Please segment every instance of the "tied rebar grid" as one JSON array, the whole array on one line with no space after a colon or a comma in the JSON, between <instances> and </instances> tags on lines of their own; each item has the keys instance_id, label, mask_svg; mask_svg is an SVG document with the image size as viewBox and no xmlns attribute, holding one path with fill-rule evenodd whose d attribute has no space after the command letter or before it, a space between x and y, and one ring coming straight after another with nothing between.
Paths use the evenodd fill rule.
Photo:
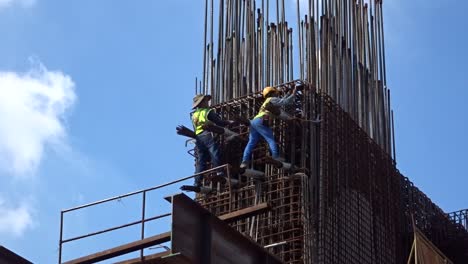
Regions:
<instances>
[{"instance_id":1,"label":"tied rebar grid","mask_svg":"<svg viewBox=\"0 0 468 264\"><path fill-rule=\"evenodd\" d=\"M200 81L195 80L195 93L212 94L212 100L214 104L225 102L260 91L266 86L273 86L299 78L306 81L332 98L388 153L395 159L395 149L393 127L393 115L390 105L390 93L386 83L386 74L382 0L253 0L205 0L203 67L203 76ZM291 22L285 19L295 17Z\"/></svg>"},{"instance_id":2,"label":"tied rebar grid","mask_svg":"<svg viewBox=\"0 0 468 264\"><path fill-rule=\"evenodd\" d=\"M279 243L279 245L268 249L286 263L310 263L310 253L307 252L306 244L311 238L311 234L307 232L309 224L306 220L309 212L304 208L307 204L304 195L308 192L303 189L308 186L307 182L308 178L291 179L283 177L281 172L277 171L276 174L270 174L265 182L254 184L249 184L245 187L239 189L234 192L232 198L226 192L215 195L208 195L198 201L216 215L222 215L237 210L249 207L264 202L268 202L272 209L263 214L234 222L231 226L260 244L265 246Z\"/></svg>"},{"instance_id":3,"label":"tied rebar grid","mask_svg":"<svg viewBox=\"0 0 468 264\"><path fill-rule=\"evenodd\" d=\"M356 123L349 114L336 104L331 97L324 95L322 99L320 141L320 172L318 180L319 192L317 199L319 204L317 209L319 214L318 263L402 263L403 258L399 247L401 239L401 232L399 228L399 217L402 212L399 201L400 193L399 178L392 159Z\"/></svg>"},{"instance_id":4,"label":"tied rebar grid","mask_svg":"<svg viewBox=\"0 0 468 264\"><path fill-rule=\"evenodd\" d=\"M312 160L318 157L309 147L315 139L318 128L311 123L289 122L275 120L271 125L283 156L297 166L301 174L294 175L261 161L268 153L268 146L263 142L259 144L253 153L251 168L265 173L265 179L261 181L243 177L238 178L243 182L244 187L230 191L226 187L215 194L197 196L198 201L216 215L221 215L265 202L272 208L266 213L233 223L232 226L242 233L252 238L263 246L272 245L269 250L287 263L311 263L313 254L312 249L313 222L311 218L309 174L316 163ZM296 85L302 87L296 97L295 104L286 110L291 114L299 115L305 119L313 119L317 114L316 103L310 104L319 98L312 87L306 83L294 81L279 86L278 89L286 93L292 90ZM263 101L259 93L239 98L213 106L225 119L232 119L236 117L252 118L257 112ZM241 135L241 139L233 142L225 142L221 139L223 159L232 166L231 177L238 177L238 169L243 151L248 138L248 128L242 125L231 129ZM304 156L305 151L310 154Z\"/></svg>"},{"instance_id":5,"label":"tied rebar grid","mask_svg":"<svg viewBox=\"0 0 468 264\"><path fill-rule=\"evenodd\" d=\"M453 263L468 263L468 231L466 228L466 217L465 220L465 226L463 226L463 211L447 214L435 204L407 178L400 174L402 195L401 196L402 201L405 211L403 223L404 234L406 235L404 240L405 248L411 247L412 237L412 221L411 217L413 217L416 225Z\"/></svg>"},{"instance_id":6,"label":"tied rebar grid","mask_svg":"<svg viewBox=\"0 0 468 264\"><path fill-rule=\"evenodd\" d=\"M411 214L415 216L416 224L442 249L454 252L446 254L456 263L468 263L468 258L457 257L454 248L466 246L456 236L466 237L465 231L456 229L457 225L434 204L395 168L395 149L393 115L390 105L390 93L386 83L385 55L382 0L308 0L304 9L297 0L294 11L288 9L290 2L283 0L205 0L205 35L203 77L195 86L195 93L212 94L216 110L229 120L238 116L253 118L264 99L257 95L265 86L275 86L298 77L306 82L309 89L299 94L296 106L288 110L305 119L313 119L321 114L323 122L317 127L294 123L274 122L272 126L283 156L307 175L307 183L301 183L302 194L292 199L300 202L302 235L308 238L299 245L278 250L283 260L302 263L404 263L408 254L412 237ZM215 196L198 197L213 213L231 212L236 208L267 200L265 195L272 187L268 181L262 184L247 180L246 184L252 194L239 195L240 190L229 193L227 200L221 203L222 190ZM260 219L270 219L263 215L237 225L239 230L259 241L270 234L268 243L283 243L280 233L262 231L262 225L273 222L261 222ZM248 127L240 126L232 130L241 134L244 143L234 142L224 144L225 161L231 164L235 176L248 135ZM272 182L289 175L268 165L257 163L252 168L263 171ZM254 152L254 161L262 158L268 151L266 145L260 145ZM292 12L296 13L297 21L287 22ZM302 246L302 256L290 255ZM286 218L285 223L297 223ZM279 211L273 207L273 215Z\"/></svg>"},{"instance_id":7,"label":"tied rebar grid","mask_svg":"<svg viewBox=\"0 0 468 264\"><path fill-rule=\"evenodd\" d=\"M319 263L403 263L407 260L413 237L412 218L418 228L450 259L455 263L468 263L468 232L453 214L447 215L410 181L397 170L394 162L386 152L360 128L355 124L354 120L329 97L324 95L321 111L322 119L320 135L320 195L319 216L320 221L319 236Z\"/></svg>"},{"instance_id":8,"label":"tied rebar grid","mask_svg":"<svg viewBox=\"0 0 468 264\"><path fill-rule=\"evenodd\" d=\"M448 215L451 220L458 224L460 228L463 228L468 231L468 209L464 209L466 210L462 210L450 213Z\"/></svg>"},{"instance_id":9,"label":"tied rebar grid","mask_svg":"<svg viewBox=\"0 0 468 264\"><path fill-rule=\"evenodd\" d=\"M271 125L283 155L303 173L298 176L261 162L262 158L268 154L268 146L264 143L259 144L253 154L253 169L265 172L266 181L257 181L240 177L245 187L229 191L227 187L218 188L218 192L207 195L198 195L197 200L217 216L265 202L270 204L271 210L267 213L234 222L232 226L264 246L278 244L268 249L287 263L403 263L408 257L412 239L411 219L414 215L416 225L448 256L457 264L468 260L460 250L467 247L467 232L445 214L396 169L394 161L330 96L317 92L309 83L297 81L278 86L285 93L299 84L302 88L296 99L295 106L287 109L289 113L310 120L320 115L322 121L318 124L276 121ZM256 93L219 104L213 107L225 118L242 117L253 117L263 101ZM225 142L220 138L225 162L232 166L232 177L239 177L237 171L248 136L248 127L241 125L231 129L241 134L241 141Z\"/></svg>"},{"instance_id":10,"label":"tied rebar grid","mask_svg":"<svg viewBox=\"0 0 468 264\"><path fill-rule=\"evenodd\" d=\"M449 218L456 224L454 225L450 224L448 227L449 228L448 232L450 239L451 243L446 246L449 251L452 258L457 260L461 263L463 261L467 262L468 258L468 209L457 211L448 214Z\"/></svg>"}]
</instances>

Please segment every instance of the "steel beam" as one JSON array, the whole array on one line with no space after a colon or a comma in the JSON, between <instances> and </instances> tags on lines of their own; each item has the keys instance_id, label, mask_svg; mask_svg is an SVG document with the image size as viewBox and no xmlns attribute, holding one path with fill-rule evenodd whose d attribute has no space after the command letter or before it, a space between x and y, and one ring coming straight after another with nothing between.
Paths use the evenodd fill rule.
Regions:
<instances>
[{"instance_id":1,"label":"steel beam","mask_svg":"<svg viewBox=\"0 0 468 264\"><path fill-rule=\"evenodd\" d=\"M29 261L20 256L13 252L2 246L0 246L0 264L31 264L33 263Z\"/></svg>"},{"instance_id":2,"label":"steel beam","mask_svg":"<svg viewBox=\"0 0 468 264\"><path fill-rule=\"evenodd\" d=\"M172 197L173 211L172 234L172 252L179 252L190 259L193 264L279 264L282 262L272 255L262 247L253 241L247 238L232 228L192 200L184 194L180 194Z\"/></svg>"},{"instance_id":3,"label":"steel beam","mask_svg":"<svg viewBox=\"0 0 468 264\"><path fill-rule=\"evenodd\" d=\"M170 241L171 237L171 232L167 232L161 234L149 237L141 240L126 244L103 251L66 262L64 264L80 264L93 263L109 259L118 256L133 252L142 249L152 246L164 243Z\"/></svg>"}]
</instances>

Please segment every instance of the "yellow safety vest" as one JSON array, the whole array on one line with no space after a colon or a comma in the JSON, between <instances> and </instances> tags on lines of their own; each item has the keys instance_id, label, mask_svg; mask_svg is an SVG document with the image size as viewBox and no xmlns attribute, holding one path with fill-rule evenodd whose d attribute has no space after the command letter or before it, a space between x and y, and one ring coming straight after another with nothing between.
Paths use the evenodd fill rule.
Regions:
<instances>
[{"instance_id":1,"label":"yellow safety vest","mask_svg":"<svg viewBox=\"0 0 468 264\"><path fill-rule=\"evenodd\" d=\"M253 119L262 117L266 115L270 115L271 113L270 111L266 110L266 105L271 101L272 97L270 97L266 99L260 108L259 112L258 113Z\"/></svg>"},{"instance_id":2,"label":"yellow safety vest","mask_svg":"<svg viewBox=\"0 0 468 264\"><path fill-rule=\"evenodd\" d=\"M195 130L195 134L197 135L201 134L204 130L203 127L207 121L208 120L208 116L209 112L213 109L205 108L199 108L193 113L192 118L192 120L193 126Z\"/></svg>"}]
</instances>

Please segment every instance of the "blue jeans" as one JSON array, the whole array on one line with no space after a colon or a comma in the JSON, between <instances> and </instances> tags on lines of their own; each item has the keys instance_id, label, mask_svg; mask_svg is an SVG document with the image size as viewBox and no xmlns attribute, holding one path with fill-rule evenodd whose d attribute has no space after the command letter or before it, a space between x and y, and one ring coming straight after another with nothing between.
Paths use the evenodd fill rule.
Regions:
<instances>
[{"instance_id":1,"label":"blue jeans","mask_svg":"<svg viewBox=\"0 0 468 264\"><path fill-rule=\"evenodd\" d=\"M212 133L204 131L196 137L196 148L197 154L196 173L202 172L208 169L207 164L208 160L211 158L212 167L217 167L221 165L220 157L219 152L219 147L212 135ZM202 178L204 178L200 175L195 177L195 184L201 184Z\"/></svg>"},{"instance_id":2,"label":"blue jeans","mask_svg":"<svg viewBox=\"0 0 468 264\"><path fill-rule=\"evenodd\" d=\"M273 158L278 158L279 154L277 145L274 139L273 133L271 128L263 124L263 118L256 118L251 121L249 137L249 140L243 154L243 162L247 162L250 161L252 151L255 147L260 139L260 136L264 138L268 144Z\"/></svg>"}]
</instances>

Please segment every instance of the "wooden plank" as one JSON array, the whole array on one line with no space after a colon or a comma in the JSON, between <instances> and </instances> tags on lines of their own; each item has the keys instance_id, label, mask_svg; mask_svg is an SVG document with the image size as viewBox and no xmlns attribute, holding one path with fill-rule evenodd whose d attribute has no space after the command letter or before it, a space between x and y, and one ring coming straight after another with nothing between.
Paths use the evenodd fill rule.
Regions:
<instances>
[{"instance_id":1,"label":"wooden plank","mask_svg":"<svg viewBox=\"0 0 468 264\"><path fill-rule=\"evenodd\" d=\"M171 240L171 232L168 232L153 236L140 240L130 243L126 244L103 251L66 262L64 264L78 264L93 263L101 261L129 253L152 246L167 242Z\"/></svg>"},{"instance_id":2,"label":"wooden plank","mask_svg":"<svg viewBox=\"0 0 468 264\"><path fill-rule=\"evenodd\" d=\"M270 209L270 206L266 203L262 203L260 204L246 208L226 214L219 216L218 218L224 221L229 222L235 221L241 219L256 215L264 212Z\"/></svg>"}]
</instances>

